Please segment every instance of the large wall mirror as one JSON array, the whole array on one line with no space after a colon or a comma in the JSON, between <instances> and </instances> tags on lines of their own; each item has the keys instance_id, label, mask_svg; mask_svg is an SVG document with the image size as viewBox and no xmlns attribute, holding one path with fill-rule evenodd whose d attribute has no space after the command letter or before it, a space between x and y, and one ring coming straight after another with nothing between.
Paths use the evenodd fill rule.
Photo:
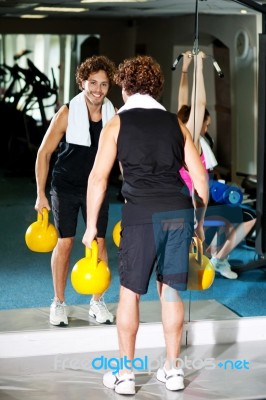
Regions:
<instances>
[{"instance_id":1,"label":"large wall mirror","mask_svg":"<svg viewBox=\"0 0 266 400\"><path fill-rule=\"evenodd\" d=\"M50 272L50 254L31 253L25 246L24 238L25 230L35 217L34 204L35 200L34 161L36 150L53 114L59 105L69 101L77 92L75 81L75 70L78 63L87 56L94 54L105 54L118 64L122 60L137 53L150 54L161 63L165 76L165 87L162 102L166 108L173 112L177 111L177 95L182 67L182 59L173 72L171 66L178 55L193 48L195 20L195 15L184 15L166 18L135 19L131 21L120 19L93 20L76 28L76 33L65 34L65 27L59 27L57 33L39 33L2 33L0 37L1 133L2 137L1 156L1 182L0 215L1 220L0 309L36 307L48 307L53 293ZM259 223L255 231L230 254L229 260L238 275L238 279L227 279L218 275L211 288L205 291L187 291L183 297L189 306L190 318L198 318L193 315L193 304L207 304L206 313L199 313L199 318L215 319L217 304L221 309L220 318L230 319L242 317L265 316L266 273L262 259L265 252L256 239L265 237L265 233L261 236L261 217L263 213L263 183L260 189L260 198L257 200L257 176L264 182L264 162L258 172L259 162L264 159L264 142L258 127L265 133L265 122L259 119L262 111L259 99L265 107L265 93L257 82L265 82L264 72L259 72L265 65L265 42L260 38L263 31L263 16L259 11L243 15L221 15L199 14L199 48L209 56L205 61L204 74L207 98L207 106L211 116L210 133L214 142L214 149L219 165L220 178L242 189L245 206L256 208L259 200ZM119 183L115 182L110 193L113 204L108 230L109 263L112 269L117 272L117 250L112 240L112 229L119 219L122 204L119 200ZM112 284L105 297L106 302L118 302L118 274L114 271ZM34 73L46 94L41 98L31 92L33 86L25 87L31 77L28 72ZM88 304L88 299L75 293L69 281L67 295L69 304ZM84 249L80 241L84 228L81 223L78 233L72 263L83 257ZM118 108L123 104L119 89L115 88L110 93L110 98ZM157 295L153 287L142 300L157 301ZM10 106L17 101L15 117L10 111ZM214 64L215 59L224 75L220 77ZM191 85L192 77L191 73L188 79ZM3 107L4 98L7 104Z\"/></svg>"}]
</instances>

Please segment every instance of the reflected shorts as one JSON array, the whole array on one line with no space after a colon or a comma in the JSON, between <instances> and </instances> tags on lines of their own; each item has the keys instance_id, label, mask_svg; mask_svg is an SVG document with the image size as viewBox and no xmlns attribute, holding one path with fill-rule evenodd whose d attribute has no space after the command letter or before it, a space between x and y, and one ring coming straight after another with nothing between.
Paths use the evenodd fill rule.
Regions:
<instances>
[{"instance_id":1,"label":"reflected shorts","mask_svg":"<svg viewBox=\"0 0 266 400\"><path fill-rule=\"evenodd\" d=\"M164 283L177 290L187 290L189 250L193 233L193 222L186 222L178 220L163 220L159 223L128 226L122 228L120 245L119 250L119 267L120 281L121 285L139 294L143 294L147 293L150 279L153 269L156 268L157 281Z\"/></svg>"},{"instance_id":2,"label":"reflected shorts","mask_svg":"<svg viewBox=\"0 0 266 400\"><path fill-rule=\"evenodd\" d=\"M59 193L54 190L50 190L51 198L52 210L54 219L54 223L59 233L60 238L74 237L76 233L78 218L79 211L81 210L82 216L86 225L86 195L76 194L71 194ZM107 199L105 199L100 211L98 220L97 225L97 237L104 238L106 234L108 219L109 204Z\"/></svg>"}]
</instances>

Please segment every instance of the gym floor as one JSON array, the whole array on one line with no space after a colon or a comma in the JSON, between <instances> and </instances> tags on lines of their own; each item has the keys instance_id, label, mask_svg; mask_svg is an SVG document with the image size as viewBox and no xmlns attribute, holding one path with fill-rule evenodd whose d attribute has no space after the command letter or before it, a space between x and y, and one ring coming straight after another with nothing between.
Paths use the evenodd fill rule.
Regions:
<instances>
[{"instance_id":1,"label":"gym floor","mask_svg":"<svg viewBox=\"0 0 266 400\"><path fill-rule=\"evenodd\" d=\"M181 357L198 358L203 354L205 358L215 356L222 360L230 358L245 359L252 365L251 369L233 370L226 370L217 368L213 370L185 370L185 390L178 392L168 391L163 383L157 381L155 373L136 373L136 394L128 397L138 400L156 399L161 400L237 400L266 399L265 368L265 343L255 342L248 345L242 344L207 346L194 346L182 350ZM67 369L33 373L20 375L4 374L1 378L0 396L1 400L17 399L22 400L48 400L52 399L73 400L83 400L87 399L100 400L128 398L117 394L113 391L104 387L102 383L102 373L87 370L77 367L78 364L82 365L86 354L80 355L71 355L74 367L68 367ZM55 358L45 359L39 357L34 361L43 367L45 363L55 363ZM104 353L104 356L110 357L115 356L111 353ZM23 360L24 364L29 360Z\"/></svg>"},{"instance_id":2,"label":"gym floor","mask_svg":"<svg viewBox=\"0 0 266 400\"><path fill-rule=\"evenodd\" d=\"M119 356L117 350L107 350L109 343L113 348L117 347L115 325L110 326L98 325L92 320L88 320L88 306L72 306L70 310L70 323L67 328L53 327L48 324L49 308L0 311L0 354L0 400L86 400L90 398L94 400L123 399L127 397L138 400L156 399L161 400L241 400L266 399L265 365L266 353L266 340L257 340L246 342L194 345L185 344L185 334L180 357L185 364L185 390L178 392L168 391L162 383L157 381L155 371L161 364L164 357L164 350L161 345L163 340L158 331L161 325L148 322L158 317L159 304L155 307L153 302L144 302L141 306L141 337L147 335L147 342L154 340L160 345L153 347L142 347L142 341L137 347L136 356L142 360L146 356L148 360L148 369L136 373L136 394L132 396L122 396L103 386L102 382L103 370L99 371L92 368L92 360L101 357L108 359ZM214 303L205 306L202 302L194 312L195 324L198 317L203 316L203 310L215 318L233 320L230 312ZM116 303L110 306L111 311L116 312ZM250 324L254 327L254 323L251 318ZM84 347L84 351L78 350Z\"/></svg>"}]
</instances>

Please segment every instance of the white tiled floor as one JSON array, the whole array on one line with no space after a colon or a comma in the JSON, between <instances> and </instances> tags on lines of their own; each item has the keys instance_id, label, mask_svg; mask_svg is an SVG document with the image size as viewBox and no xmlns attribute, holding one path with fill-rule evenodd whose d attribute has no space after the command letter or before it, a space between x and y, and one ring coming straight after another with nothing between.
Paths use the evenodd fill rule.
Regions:
<instances>
[{"instance_id":1,"label":"white tiled floor","mask_svg":"<svg viewBox=\"0 0 266 400\"><path fill-rule=\"evenodd\" d=\"M70 343L69 348L69 353L57 354L55 349L51 350L51 354L41 355L36 352L35 356L11 357L4 357L5 345L1 338L17 335L19 342L17 346L25 346L27 335L34 330L33 340L38 341L38 336L46 331L48 339L57 332L62 337L61 332L70 332L73 346L78 330L82 330L90 336L89 329L93 330L98 329L93 321L87 322L87 308L82 306L70 308L72 315L69 328L62 328L50 327L47 321L49 309L32 309L0 312L0 400L92 400L123 399L127 398L141 400L239 400L266 399L266 341L252 341L248 342L183 346L180 358L187 363L185 367L185 389L180 392L169 392L163 384L156 380L154 371L164 357L164 351L163 347L137 349L136 357L148 357L151 374L146 371L136 374L137 393L133 396L121 396L106 388L102 384L102 376L104 372L93 369L92 364L93 358L103 356L107 358L118 357L117 351L92 351L88 353L74 353ZM214 302L198 303L194 305L193 317L194 323L208 314L209 319L230 318L238 318ZM151 327L150 336L154 335L153 324L149 324L149 319L154 320L154 315L158 316L158 309L156 304L145 303L142 307L141 320ZM110 327L100 327L106 330L106 335L110 335ZM212 369L207 368L210 362L214 364ZM114 312L117 305L112 306ZM193 362L193 368L188 364ZM33 341L30 346L35 346Z\"/></svg>"},{"instance_id":2,"label":"white tiled floor","mask_svg":"<svg viewBox=\"0 0 266 400\"><path fill-rule=\"evenodd\" d=\"M165 385L157 381L155 375L146 373L136 375L137 394L129 398L140 400L154 399L159 400L237 400L266 399L266 383L265 379L266 359L266 342L253 342L248 344L242 343L225 345L205 346L193 346L182 349L181 357L184 361L186 355L188 360L205 360L213 356L216 367L211 370L203 369L185 369L185 389L180 392L171 392L165 389ZM122 399L126 397L116 394L102 385L102 372L98 372L89 368L89 361L100 354L81 355L69 354L59 360L58 356L48 357L35 357L31 359L18 360L22 372L16 375L8 373L0 377L0 400L6 400L17 399L24 400L84 400L90 399L95 400ZM227 370L216 365L229 359L235 362L239 360L248 362L249 369L232 369L231 363L227 365ZM148 355L150 360L158 359L158 349L148 350L143 349L141 353ZM117 356L117 354L103 353L105 357ZM198 365L194 365L198 368L201 362L197 361ZM10 366L6 365L8 372ZM137 356L141 356L140 351Z\"/></svg>"}]
</instances>

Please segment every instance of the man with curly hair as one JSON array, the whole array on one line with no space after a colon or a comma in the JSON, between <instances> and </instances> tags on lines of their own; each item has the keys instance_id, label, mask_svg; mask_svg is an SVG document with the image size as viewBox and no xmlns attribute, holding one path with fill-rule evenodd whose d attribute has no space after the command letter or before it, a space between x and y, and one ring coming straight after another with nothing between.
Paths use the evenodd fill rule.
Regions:
<instances>
[{"instance_id":1,"label":"man with curly hair","mask_svg":"<svg viewBox=\"0 0 266 400\"><path fill-rule=\"evenodd\" d=\"M52 254L51 263L54 291L54 298L50 308L50 321L52 325L63 326L68 325L68 319L65 298L65 290L69 268L70 258L76 232L79 211L81 210L85 223L86 221L86 196L88 176L92 168L97 151L99 138L102 128L109 119L115 115L115 110L111 102L106 97L113 83L113 78L116 68L113 62L104 56L92 56L79 65L76 71L76 82L81 92L71 100L69 104L63 105L54 116L39 148L36 163L36 172L37 194L35 208L39 213L44 208L51 210L45 191L52 154L57 150L55 163L52 170L51 191L51 200L54 222L59 234L58 242ZM105 198L98 216L97 227L98 231L97 238L100 258L107 262L107 254L105 237L108 220L108 202ZM101 295L94 295L90 303L89 316L94 317L98 323L113 323L114 317L107 308Z\"/></svg>"},{"instance_id":2,"label":"man with curly hair","mask_svg":"<svg viewBox=\"0 0 266 400\"><path fill-rule=\"evenodd\" d=\"M117 324L120 358L124 363L117 373L109 372L104 375L102 384L120 394L135 394L134 359L136 337L139 325L139 297L147 292L152 271L156 265L158 292L161 300L162 318L166 347L166 362L157 372L157 379L165 384L167 390L180 390L184 388L184 373L178 362L184 317L184 307L178 291L187 289L189 247L194 229L194 206L188 190L184 190L184 185L178 170L186 164L192 178L197 195L194 199L195 209L198 224L196 232L200 238L204 239L203 225L204 215L208 198L208 180L196 148L186 127L179 124L176 114L170 113L157 101L162 93L164 79L160 66L151 56L138 56L124 61L119 67L114 79L122 89L122 94L125 104L103 129L94 165L88 180L87 203L87 228L82 241L88 248L97 233L97 218L107 187L109 174L117 157L123 172L122 193L126 201L122 211L122 228L119 252L120 296L117 312Z\"/></svg>"}]
</instances>

